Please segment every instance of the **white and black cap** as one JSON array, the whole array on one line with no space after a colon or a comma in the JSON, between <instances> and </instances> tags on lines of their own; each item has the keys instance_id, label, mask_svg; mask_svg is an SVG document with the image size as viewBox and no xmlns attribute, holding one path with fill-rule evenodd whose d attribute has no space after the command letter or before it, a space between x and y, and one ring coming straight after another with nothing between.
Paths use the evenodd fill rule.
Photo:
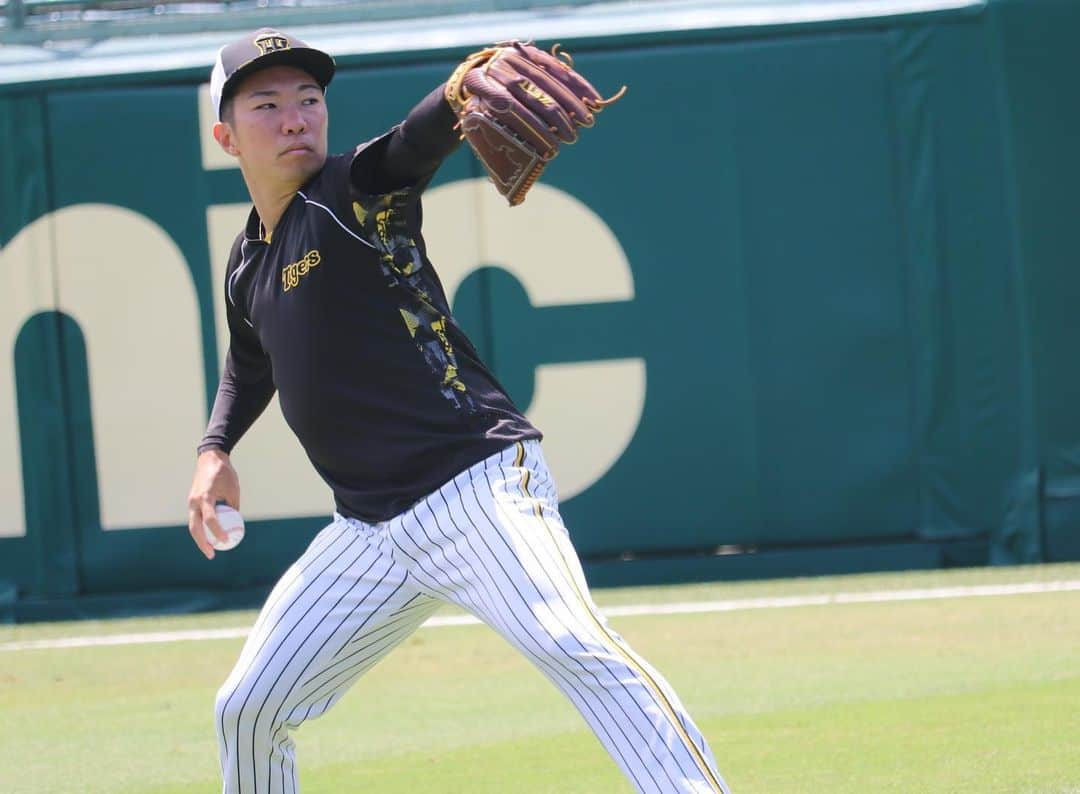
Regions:
<instances>
[{"instance_id":1,"label":"white and black cap","mask_svg":"<svg viewBox=\"0 0 1080 794\"><path fill-rule=\"evenodd\" d=\"M335 71L335 63L331 55L311 47L302 40L271 28L262 28L221 48L212 71L210 85L211 97L216 114L220 121L222 101L228 99L244 78L258 70L272 66L284 65L297 67L309 73L324 90L331 81Z\"/></svg>"}]
</instances>

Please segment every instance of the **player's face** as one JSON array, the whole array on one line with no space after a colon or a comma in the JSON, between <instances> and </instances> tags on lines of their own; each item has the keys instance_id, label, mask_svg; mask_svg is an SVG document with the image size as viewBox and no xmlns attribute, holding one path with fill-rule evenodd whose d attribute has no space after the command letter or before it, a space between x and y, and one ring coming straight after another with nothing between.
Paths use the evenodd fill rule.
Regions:
<instances>
[{"instance_id":1,"label":"player's face","mask_svg":"<svg viewBox=\"0 0 1080 794\"><path fill-rule=\"evenodd\" d=\"M234 94L231 117L224 146L231 145L248 174L257 178L300 185L321 168L327 156L327 113L323 91L313 77L303 70L289 66L277 66L260 70L243 81Z\"/></svg>"}]
</instances>

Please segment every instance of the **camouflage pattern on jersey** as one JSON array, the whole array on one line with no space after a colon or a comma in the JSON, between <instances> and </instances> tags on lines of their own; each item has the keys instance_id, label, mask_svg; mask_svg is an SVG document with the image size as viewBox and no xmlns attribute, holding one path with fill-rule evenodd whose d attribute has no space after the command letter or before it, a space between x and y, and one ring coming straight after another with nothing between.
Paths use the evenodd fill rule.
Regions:
<instances>
[{"instance_id":1,"label":"camouflage pattern on jersey","mask_svg":"<svg viewBox=\"0 0 1080 794\"><path fill-rule=\"evenodd\" d=\"M442 395L459 409L472 414L479 408L460 377L456 355L447 333L448 318L433 304L428 287L430 268L425 268L424 259L416 242L409 232L407 219L409 191L402 190L353 202L354 214L366 238L380 252L380 267L390 286L400 288L401 303L399 309L405 325L417 348L439 380Z\"/></svg>"}]
</instances>

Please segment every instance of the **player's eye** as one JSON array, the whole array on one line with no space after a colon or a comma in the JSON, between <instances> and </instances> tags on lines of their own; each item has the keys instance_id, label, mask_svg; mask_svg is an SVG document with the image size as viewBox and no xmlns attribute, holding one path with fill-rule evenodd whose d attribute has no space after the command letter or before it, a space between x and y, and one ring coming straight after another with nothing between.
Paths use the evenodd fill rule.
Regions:
<instances>
[{"instance_id":1,"label":"player's eye","mask_svg":"<svg viewBox=\"0 0 1080 794\"><path fill-rule=\"evenodd\" d=\"M273 102L268 102L257 105L255 108L256 110L271 109L276 107Z\"/></svg>"},{"instance_id":2,"label":"player's eye","mask_svg":"<svg viewBox=\"0 0 1080 794\"><path fill-rule=\"evenodd\" d=\"M302 104L307 105L315 105L319 103L319 98L315 97L307 97L302 100Z\"/></svg>"}]
</instances>

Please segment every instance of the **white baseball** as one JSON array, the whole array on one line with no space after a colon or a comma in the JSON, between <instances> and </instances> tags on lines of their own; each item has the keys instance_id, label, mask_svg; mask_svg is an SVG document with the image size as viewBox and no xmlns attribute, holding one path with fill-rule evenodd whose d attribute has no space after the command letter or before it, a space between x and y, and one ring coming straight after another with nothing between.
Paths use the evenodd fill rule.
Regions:
<instances>
[{"instance_id":1,"label":"white baseball","mask_svg":"<svg viewBox=\"0 0 1080 794\"><path fill-rule=\"evenodd\" d=\"M245 532L243 516L228 504L220 504L215 507L217 519L221 527L228 534L228 539L225 543L218 539L204 522L204 530L207 540L215 550L224 551L233 549L243 540Z\"/></svg>"}]
</instances>

